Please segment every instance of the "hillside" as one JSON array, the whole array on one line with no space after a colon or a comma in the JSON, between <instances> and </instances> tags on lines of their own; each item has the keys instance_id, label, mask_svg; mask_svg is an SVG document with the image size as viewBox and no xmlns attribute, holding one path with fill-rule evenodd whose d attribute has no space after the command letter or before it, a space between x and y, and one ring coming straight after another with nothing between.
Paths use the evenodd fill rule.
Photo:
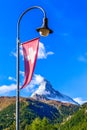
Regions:
<instances>
[{"instance_id":1,"label":"hillside","mask_svg":"<svg viewBox=\"0 0 87 130\"><path fill-rule=\"evenodd\" d=\"M83 104L75 114L69 118L68 117L68 121L67 118L61 125L60 130L87 130L87 103L86 103L84 104Z\"/></svg>"},{"instance_id":2,"label":"hillside","mask_svg":"<svg viewBox=\"0 0 87 130\"><path fill-rule=\"evenodd\" d=\"M51 100L42 102L31 98L20 98L20 119L21 129L23 129L24 130L25 126L31 124L34 119L40 117L38 118L43 119L45 116L48 119L49 123L53 124L58 123L64 122L63 121L64 119L68 117L68 116L73 114L73 113L79 109L79 106L73 104L67 103L62 103L57 101L53 101ZM0 114L0 130L2 130L10 127L14 125L15 127L15 116L16 118L15 109L15 97L0 97L0 107L1 105Z\"/></svg>"},{"instance_id":3,"label":"hillside","mask_svg":"<svg viewBox=\"0 0 87 130\"><path fill-rule=\"evenodd\" d=\"M10 105L15 103L15 98L5 97L0 97L0 111L2 111L2 110Z\"/></svg>"}]
</instances>

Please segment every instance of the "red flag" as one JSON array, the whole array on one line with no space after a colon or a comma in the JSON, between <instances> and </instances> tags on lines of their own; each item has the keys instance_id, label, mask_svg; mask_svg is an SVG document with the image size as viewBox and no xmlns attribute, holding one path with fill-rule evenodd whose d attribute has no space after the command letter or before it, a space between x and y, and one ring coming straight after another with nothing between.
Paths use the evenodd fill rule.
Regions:
<instances>
[{"instance_id":1,"label":"red flag","mask_svg":"<svg viewBox=\"0 0 87 130\"><path fill-rule=\"evenodd\" d=\"M37 39L34 39L30 41L28 41L22 44L24 57L24 62L25 72L24 83L22 87L21 88L21 89L26 87L30 82L32 78L33 73L35 66L36 61L38 52L39 40L39 38L35 38Z\"/></svg>"}]
</instances>

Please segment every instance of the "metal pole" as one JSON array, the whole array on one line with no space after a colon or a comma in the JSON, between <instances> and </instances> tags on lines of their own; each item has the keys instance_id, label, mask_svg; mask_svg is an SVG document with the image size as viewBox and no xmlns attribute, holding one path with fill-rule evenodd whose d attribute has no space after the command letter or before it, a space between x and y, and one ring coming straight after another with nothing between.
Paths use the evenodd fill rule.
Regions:
<instances>
[{"instance_id":1,"label":"metal pole","mask_svg":"<svg viewBox=\"0 0 87 130\"><path fill-rule=\"evenodd\" d=\"M29 8L23 12L19 18L17 25L17 49L16 47L17 51L16 54L17 52L17 59L16 63L17 61L16 66L16 74L17 84L16 97L16 130L19 130L20 128L20 124L19 111L20 113L19 109L19 105L20 91L20 86L19 88L20 82L20 54L19 50L20 42L20 22L22 18L26 13L32 9L36 9L35 8L39 9L43 12L44 16L44 18L46 18L46 14L43 8L38 6L33 6Z\"/></svg>"},{"instance_id":2,"label":"metal pole","mask_svg":"<svg viewBox=\"0 0 87 130\"><path fill-rule=\"evenodd\" d=\"M19 67L20 64L19 57L20 59L19 54L19 45L20 43L17 38L17 65L16 72L17 70L16 74L17 80L17 85L16 98L16 130L19 130L19 98L20 94L19 96L19 91L20 79L19 81L20 77L19 78L20 65Z\"/></svg>"}]
</instances>

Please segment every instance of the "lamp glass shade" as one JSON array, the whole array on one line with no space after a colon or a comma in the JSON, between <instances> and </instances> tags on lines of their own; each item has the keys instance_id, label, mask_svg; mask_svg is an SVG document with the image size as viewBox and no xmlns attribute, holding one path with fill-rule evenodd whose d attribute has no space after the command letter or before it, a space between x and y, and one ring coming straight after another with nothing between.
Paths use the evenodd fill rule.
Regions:
<instances>
[{"instance_id":1,"label":"lamp glass shade","mask_svg":"<svg viewBox=\"0 0 87 130\"><path fill-rule=\"evenodd\" d=\"M50 32L49 30L45 28L41 28L40 30L39 28L39 34L42 36L48 36Z\"/></svg>"}]
</instances>

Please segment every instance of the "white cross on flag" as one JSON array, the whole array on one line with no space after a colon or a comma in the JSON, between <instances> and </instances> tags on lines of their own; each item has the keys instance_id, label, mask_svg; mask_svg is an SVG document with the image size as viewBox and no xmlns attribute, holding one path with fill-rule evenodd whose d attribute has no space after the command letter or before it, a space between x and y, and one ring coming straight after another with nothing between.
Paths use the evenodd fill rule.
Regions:
<instances>
[{"instance_id":1,"label":"white cross on flag","mask_svg":"<svg viewBox=\"0 0 87 130\"><path fill-rule=\"evenodd\" d=\"M24 57L24 62L25 72L24 83L22 87L21 88L21 89L26 87L30 82L32 78L33 73L35 66L36 61L38 52L39 40L39 38L35 38L37 39L34 39L30 41L25 42L22 44Z\"/></svg>"}]
</instances>

